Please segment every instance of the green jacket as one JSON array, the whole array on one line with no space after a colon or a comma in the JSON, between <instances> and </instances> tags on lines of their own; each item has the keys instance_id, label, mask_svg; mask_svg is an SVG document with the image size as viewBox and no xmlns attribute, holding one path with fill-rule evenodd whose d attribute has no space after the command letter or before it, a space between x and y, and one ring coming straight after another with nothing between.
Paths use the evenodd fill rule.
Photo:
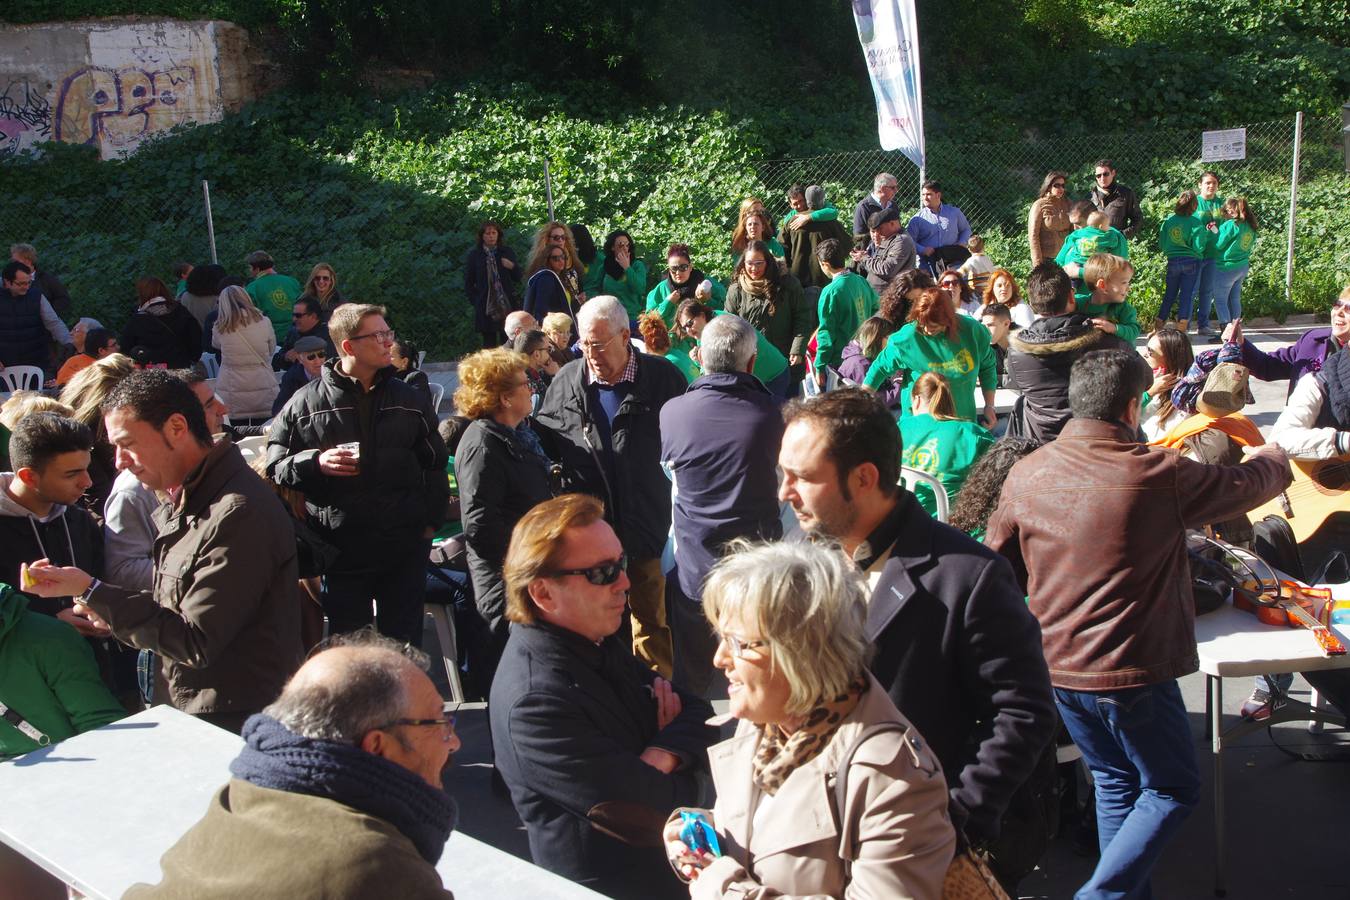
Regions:
<instances>
[{"instance_id":1,"label":"green jacket","mask_svg":"<svg viewBox=\"0 0 1350 900\"><path fill-rule=\"evenodd\" d=\"M631 319L636 319L644 310L644 301L647 290L647 266L642 260L633 259L622 279L616 280L610 277L605 270L605 253L599 252L595 261L587 271L583 281L583 288L589 297L604 295L611 295L617 297L625 307Z\"/></svg>"},{"instance_id":2,"label":"green jacket","mask_svg":"<svg viewBox=\"0 0 1350 900\"><path fill-rule=\"evenodd\" d=\"M54 743L125 717L125 711L102 681L91 649L73 627L52 617L29 611L28 598L4 584L0 584L0 701L16 711ZM38 748L39 744L8 722L0 719L0 758L26 753Z\"/></svg>"},{"instance_id":3,"label":"green jacket","mask_svg":"<svg viewBox=\"0 0 1350 900\"><path fill-rule=\"evenodd\" d=\"M1227 220L1221 226L1214 242L1218 260L1217 269L1228 271L1249 264L1251 254L1257 242L1257 234L1246 222L1235 220Z\"/></svg>"},{"instance_id":4,"label":"green jacket","mask_svg":"<svg viewBox=\"0 0 1350 900\"><path fill-rule=\"evenodd\" d=\"M788 368L787 358L760 332L756 331L757 347L752 374L763 383L767 384ZM674 345L671 353L681 350L687 354L695 345L691 340ZM695 372L701 374L691 357L690 363L695 366ZM718 311L715 315L722 314Z\"/></svg>"},{"instance_id":5,"label":"green jacket","mask_svg":"<svg viewBox=\"0 0 1350 900\"><path fill-rule=\"evenodd\" d=\"M1129 259L1128 243L1123 233L1112 227L1104 231L1095 228L1085 227L1072 232L1067 238L1055 260L1057 264L1064 266L1070 263L1082 265L1092 256L1099 253L1108 253Z\"/></svg>"},{"instance_id":6,"label":"green jacket","mask_svg":"<svg viewBox=\"0 0 1350 900\"><path fill-rule=\"evenodd\" d=\"M832 206L827 206L820 209L808 212L808 217L813 221L838 221L838 209ZM798 213L790 208L780 221L777 234L783 234L791 221Z\"/></svg>"},{"instance_id":7,"label":"green jacket","mask_svg":"<svg viewBox=\"0 0 1350 900\"><path fill-rule=\"evenodd\" d=\"M1195 217L1173 214L1161 224L1159 234L1160 248L1168 258L1203 258L1210 237L1209 233Z\"/></svg>"},{"instance_id":8,"label":"green jacket","mask_svg":"<svg viewBox=\"0 0 1350 900\"><path fill-rule=\"evenodd\" d=\"M1212 200L1207 200L1197 195L1197 209L1193 215L1203 228L1213 221L1217 225L1221 225L1223 221L1222 209L1224 198L1217 196ZM1211 237L1204 253L1204 259L1219 259L1219 254Z\"/></svg>"},{"instance_id":9,"label":"green jacket","mask_svg":"<svg viewBox=\"0 0 1350 900\"><path fill-rule=\"evenodd\" d=\"M902 438L902 465L937 476L945 489L950 504L954 504L957 494L974 464L994 442L992 434L978 423L962 420L940 420L927 413L903 417L898 423ZM936 499L930 486L919 484L914 489L915 497L931 516L937 513Z\"/></svg>"},{"instance_id":10,"label":"green jacket","mask_svg":"<svg viewBox=\"0 0 1350 900\"><path fill-rule=\"evenodd\" d=\"M945 334L927 335L918 330L916 323L910 322L889 338L888 343L870 366L864 379L864 386L877 390L897 372L906 372L905 385L900 398L902 416L910 416L910 395L913 383L923 372L932 371L944 375L950 384L958 417L972 421L976 420L975 392L977 387L992 391L997 389L996 357L991 347L989 330L972 317L957 315L958 339L954 345Z\"/></svg>"},{"instance_id":11,"label":"green jacket","mask_svg":"<svg viewBox=\"0 0 1350 900\"><path fill-rule=\"evenodd\" d=\"M1127 302L1112 304L1093 304L1087 302L1076 306L1076 311L1090 317L1104 317L1117 325L1116 335L1127 342L1134 343L1142 331L1134 306Z\"/></svg>"},{"instance_id":12,"label":"green jacket","mask_svg":"<svg viewBox=\"0 0 1350 900\"><path fill-rule=\"evenodd\" d=\"M278 344L283 341L292 324L292 311L295 300L301 295L302 287L297 280L289 276L273 272L256 278L246 286L246 290L256 307L272 322Z\"/></svg>"},{"instance_id":13,"label":"green jacket","mask_svg":"<svg viewBox=\"0 0 1350 900\"><path fill-rule=\"evenodd\" d=\"M864 320L877 314L879 300L875 291L865 278L849 271L833 278L821 291L818 302L816 368L821 370L826 366L839 366L844 346L851 340Z\"/></svg>"},{"instance_id":14,"label":"green jacket","mask_svg":"<svg viewBox=\"0 0 1350 900\"><path fill-rule=\"evenodd\" d=\"M795 277L785 273L781 278L777 297L771 307L767 299L754 296L743 290L737 281L728 290L725 310L744 318L764 335L784 356L804 355L806 342L816 326L814 313L806 302L802 286Z\"/></svg>"},{"instance_id":15,"label":"green jacket","mask_svg":"<svg viewBox=\"0 0 1350 900\"><path fill-rule=\"evenodd\" d=\"M676 366L691 384L701 375L701 371L690 355L689 351L695 345L690 341L684 341L677 344L673 343L669 352L663 354L665 358Z\"/></svg>"},{"instance_id":16,"label":"green jacket","mask_svg":"<svg viewBox=\"0 0 1350 900\"><path fill-rule=\"evenodd\" d=\"M123 896L129 900L193 897L197 900L229 900L252 895L266 897L399 898L410 900L453 900L434 867L419 854L411 841L390 822L328 798L261 787L236 778L231 780L214 795L204 815L161 857L162 880L156 886L134 885Z\"/></svg>"},{"instance_id":17,"label":"green jacket","mask_svg":"<svg viewBox=\"0 0 1350 900\"><path fill-rule=\"evenodd\" d=\"M647 293L645 311L657 311L668 329L673 328L675 314L679 304L671 300L672 289L668 278L663 278ZM712 295L705 304L718 312L724 308L727 289L716 278L708 277L712 287Z\"/></svg>"}]
</instances>

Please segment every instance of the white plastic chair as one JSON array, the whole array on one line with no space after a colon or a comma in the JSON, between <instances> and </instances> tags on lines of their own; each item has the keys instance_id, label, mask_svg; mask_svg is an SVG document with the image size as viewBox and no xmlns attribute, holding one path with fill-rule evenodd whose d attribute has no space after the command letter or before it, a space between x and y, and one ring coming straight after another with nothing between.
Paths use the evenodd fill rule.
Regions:
<instances>
[{"instance_id":1,"label":"white plastic chair","mask_svg":"<svg viewBox=\"0 0 1350 900\"><path fill-rule=\"evenodd\" d=\"M7 392L13 392L21 390L28 390L41 391L44 379L43 370L39 367L27 365L13 365L0 370L0 382L5 383Z\"/></svg>"},{"instance_id":2,"label":"white plastic chair","mask_svg":"<svg viewBox=\"0 0 1350 900\"><path fill-rule=\"evenodd\" d=\"M433 382L429 384L433 404L433 412L438 413L445 391L444 385Z\"/></svg>"},{"instance_id":3,"label":"white plastic chair","mask_svg":"<svg viewBox=\"0 0 1350 900\"><path fill-rule=\"evenodd\" d=\"M209 352L203 352L200 359L204 372L205 378L212 379L217 378L219 373L219 361L213 353Z\"/></svg>"},{"instance_id":4,"label":"white plastic chair","mask_svg":"<svg viewBox=\"0 0 1350 900\"><path fill-rule=\"evenodd\" d=\"M427 351L421 350L418 354L418 369L422 368L426 357Z\"/></svg>"},{"instance_id":5,"label":"white plastic chair","mask_svg":"<svg viewBox=\"0 0 1350 900\"><path fill-rule=\"evenodd\" d=\"M923 471L902 465L900 485L913 492L915 485L921 483L928 485L935 495L937 511L936 519L944 523L948 521L949 513L949 503L945 488L937 477Z\"/></svg>"}]
</instances>

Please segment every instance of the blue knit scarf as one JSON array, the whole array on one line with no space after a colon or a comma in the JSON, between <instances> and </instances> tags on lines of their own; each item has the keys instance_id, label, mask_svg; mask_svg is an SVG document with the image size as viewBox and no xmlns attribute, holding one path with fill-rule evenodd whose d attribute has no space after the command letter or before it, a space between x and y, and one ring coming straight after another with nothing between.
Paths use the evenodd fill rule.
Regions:
<instances>
[{"instance_id":1,"label":"blue knit scarf","mask_svg":"<svg viewBox=\"0 0 1350 900\"><path fill-rule=\"evenodd\" d=\"M414 844L419 854L433 866L439 859L458 816L455 800L403 767L351 745L299 736L268 715L256 714L247 719L242 734L246 745L230 766L231 774L255 786L330 799L392 824Z\"/></svg>"}]
</instances>

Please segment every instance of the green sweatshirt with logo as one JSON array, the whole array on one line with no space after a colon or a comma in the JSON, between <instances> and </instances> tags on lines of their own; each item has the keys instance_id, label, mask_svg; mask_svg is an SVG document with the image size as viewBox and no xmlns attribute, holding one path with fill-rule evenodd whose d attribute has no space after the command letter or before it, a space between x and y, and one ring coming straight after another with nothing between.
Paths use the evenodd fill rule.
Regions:
<instances>
[{"instance_id":1,"label":"green sweatshirt with logo","mask_svg":"<svg viewBox=\"0 0 1350 900\"><path fill-rule=\"evenodd\" d=\"M902 465L936 476L945 489L950 506L954 505L957 494L974 464L994 443L993 434L977 423L964 420L937 419L927 412L899 419L898 426L902 436ZM937 505L932 488L924 484L917 484L914 491L915 497L930 515L936 515Z\"/></svg>"},{"instance_id":2,"label":"green sweatshirt with logo","mask_svg":"<svg viewBox=\"0 0 1350 900\"><path fill-rule=\"evenodd\" d=\"M1197 196L1197 208L1194 216L1208 232L1208 224L1212 222L1220 226L1223 220L1222 207L1225 198L1217 196L1212 200L1207 200L1202 197ZM1207 244L1203 259L1219 259L1219 254L1212 240Z\"/></svg>"},{"instance_id":3,"label":"green sweatshirt with logo","mask_svg":"<svg viewBox=\"0 0 1350 900\"><path fill-rule=\"evenodd\" d=\"M933 371L946 377L951 387L957 416L975 422L977 415L975 392L977 388L992 391L997 389L996 357L991 347L989 330L971 316L957 315L958 337L954 343L944 334L928 335L919 330L915 322L909 322L888 339L887 344L870 366L864 379L864 386L876 390L898 372L906 372L906 378L900 401L902 416L910 415L910 396L913 383L924 372Z\"/></svg>"},{"instance_id":4,"label":"green sweatshirt with logo","mask_svg":"<svg viewBox=\"0 0 1350 900\"><path fill-rule=\"evenodd\" d=\"M1128 243L1122 232L1112 227L1105 230L1089 227L1085 227L1072 232L1067 238L1055 260L1058 265L1063 266L1073 263L1081 266L1094 255L1100 253L1108 253L1129 259Z\"/></svg>"},{"instance_id":5,"label":"green sweatshirt with logo","mask_svg":"<svg viewBox=\"0 0 1350 900\"><path fill-rule=\"evenodd\" d=\"M1169 259L1178 258L1186 258L1199 259L1203 258L1211 234L1194 216L1174 214L1161 223L1159 235L1160 248Z\"/></svg>"},{"instance_id":6,"label":"green sweatshirt with logo","mask_svg":"<svg viewBox=\"0 0 1350 900\"><path fill-rule=\"evenodd\" d=\"M1249 264L1251 254L1257 242L1257 234L1246 222L1238 220L1228 220L1222 223L1214 243L1218 259L1217 268L1224 271L1229 271Z\"/></svg>"}]
</instances>

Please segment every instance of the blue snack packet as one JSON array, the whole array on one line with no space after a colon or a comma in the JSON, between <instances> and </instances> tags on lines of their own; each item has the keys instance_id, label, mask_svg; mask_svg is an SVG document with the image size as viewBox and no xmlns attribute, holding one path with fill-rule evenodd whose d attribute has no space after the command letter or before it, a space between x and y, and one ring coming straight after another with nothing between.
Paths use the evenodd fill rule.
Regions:
<instances>
[{"instance_id":1,"label":"blue snack packet","mask_svg":"<svg viewBox=\"0 0 1350 900\"><path fill-rule=\"evenodd\" d=\"M680 831L680 839L693 853L705 853L719 858L722 854L719 841L715 831L702 812L682 811L681 816L683 824Z\"/></svg>"}]
</instances>

